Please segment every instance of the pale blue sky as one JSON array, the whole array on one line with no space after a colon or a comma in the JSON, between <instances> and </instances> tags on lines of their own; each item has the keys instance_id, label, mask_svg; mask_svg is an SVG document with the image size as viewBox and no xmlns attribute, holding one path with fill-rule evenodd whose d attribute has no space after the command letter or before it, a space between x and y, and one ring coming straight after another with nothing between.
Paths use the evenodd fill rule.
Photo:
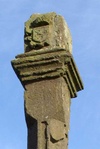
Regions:
<instances>
[{"instance_id":1,"label":"pale blue sky","mask_svg":"<svg viewBox=\"0 0 100 149\"><path fill-rule=\"evenodd\" d=\"M38 0L0 0L0 62L0 98L1 96L0 103L0 149L27 149L27 132L24 114L23 99L23 94L24 90L16 76L11 66L10 62L16 55L24 52L24 43L23 39L24 33L24 22L28 20L30 16L34 13L44 13L53 11L63 16L67 22L71 32L73 41L73 55L81 76L84 84L85 88L84 90L78 93L78 98L72 99L71 106L70 128L69 137L69 149L99 149L100 147L100 92L100 44L100 0Z\"/></svg>"}]
</instances>

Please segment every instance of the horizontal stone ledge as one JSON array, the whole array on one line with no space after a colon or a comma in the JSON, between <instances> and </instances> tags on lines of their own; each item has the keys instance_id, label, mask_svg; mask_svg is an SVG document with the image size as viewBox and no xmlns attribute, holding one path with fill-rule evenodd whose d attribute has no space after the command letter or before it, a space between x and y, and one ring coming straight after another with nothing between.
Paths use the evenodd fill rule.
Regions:
<instances>
[{"instance_id":1,"label":"horizontal stone ledge","mask_svg":"<svg viewBox=\"0 0 100 149\"><path fill-rule=\"evenodd\" d=\"M66 51L66 49L61 47L59 47L55 46L57 47L53 47L45 48L47 47L42 48L39 50L33 50L29 52L25 52L27 53L17 55L15 58L20 58L32 56L40 55L48 53L53 53L57 52ZM70 54L70 53L69 52L69 54Z\"/></svg>"},{"instance_id":2,"label":"horizontal stone ledge","mask_svg":"<svg viewBox=\"0 0 100 149\"><path fill-rule=\"evenodd\" d=\"M45 61L48 60L57 59L55 60L60 60L60 57L64 57L68 59L68 57L70 57L72 56L67 53L65 52L67 51L59 51L61 52L49 53L51 54L45 53L43 55L39 55L33 56L32 55L27 57L28 56L24 57L18 58L12 61L12 65L19 65L24 63L28 63L29 61L29 63L33 62L37 62L40 61L38 62L42 61L41 62L45 60Z\"/></svg>"},{"instance_id":3,"label":"horizontal stone ledge","mask_svg":"<svg viewBox=\"0 0 100 149\"><path fill-rule=\"evenodd\" d=\"M57 77L64 77L66 82L68 85L70 91L71 97L72 98L76 97L77 95L76 93L81 90L83 89L83 85L80 77L75 63L72 55L64 49L60 49L49 53L45 53L45 52L40 55L40 51L38 51L38 54L34 55L35 56L29 54L30 53L33 54L33 52L25 53L27 54L21 54L24 55L25 56L21 57L17 58L16 59L12 61L12 65L15 71L23 86L29 82L31 81L32 82L41 80L46 79ZM28 54L28 56L24 57L26 56Z\"/></svg>"}]
</instances>

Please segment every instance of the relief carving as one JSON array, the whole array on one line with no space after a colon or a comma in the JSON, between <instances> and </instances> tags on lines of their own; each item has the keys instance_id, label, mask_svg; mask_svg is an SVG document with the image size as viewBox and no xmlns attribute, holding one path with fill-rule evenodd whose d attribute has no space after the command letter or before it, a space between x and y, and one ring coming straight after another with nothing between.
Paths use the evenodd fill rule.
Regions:
<instances>
[{"instance_id":1,"label":"relief carving","mask_svg":"<svg viewBox=\"0 0 100 149\"><path fill-rule=\"evenodd\" d=\"M50 37L51 33L50 18L46 17L48 16L38 15L38 17L31 18L31 22L30 19L27 23L26 21L25 32L24 40L25 42L25 52L28 52L32 50L36 50L40 49L44 47L46 47L50 45Z\"/></svg>"},{"instance_id":2,"label":"relief carving","mask_svg":"<svg viewBox=\"0 0 100 149\"><path fill-rule=\"evenodd\" d=\"M26 29L26 32L24 40L25 40L25 48L26 52L28 52L32 50L33 49L38 50L36 49L41 49L42 47L49 46L50 42L49 44L49 31L50 33L49 29L49 25L45 26L41 26L43 27L39 26L31 29Z\"/></svg>"}]
</instances>

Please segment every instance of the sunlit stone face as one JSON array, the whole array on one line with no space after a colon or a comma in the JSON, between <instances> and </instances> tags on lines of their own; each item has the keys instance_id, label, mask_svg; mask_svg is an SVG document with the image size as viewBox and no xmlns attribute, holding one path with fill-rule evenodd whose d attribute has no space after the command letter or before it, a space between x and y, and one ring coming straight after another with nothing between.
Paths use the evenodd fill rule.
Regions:
<instances>
[{"instance_id":1,"label":"sunlit stone face","mask_svg":"<svg viewBox=\"0 0 100 149\"><path fill-rule=\"evenodd\" d=\"M40 50L44 48L45 50L45 48L49 50L51 48L63 48L67 50L65 51L72 53L72 41L69 29L63 17L54 13L48 13L46 14L33 14L30 18L25 24L25 33L24 38L25 52L28 52L34 50Z\"/></svg>"}]
</instances>

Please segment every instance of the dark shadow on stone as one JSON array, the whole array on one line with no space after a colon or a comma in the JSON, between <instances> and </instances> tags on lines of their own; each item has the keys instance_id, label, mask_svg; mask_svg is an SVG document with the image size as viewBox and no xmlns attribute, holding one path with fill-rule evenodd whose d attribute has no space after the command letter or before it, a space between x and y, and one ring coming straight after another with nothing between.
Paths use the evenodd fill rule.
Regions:
<instances>
[{"instance_id":1,"label":"dark shadow on stone","mask_svg":"<svg viewBox=\"0 0 100 149\"><path fill-rule=\"evenodd\" d=\"M44 26L49 25L49 23L45 21L41 20L43 21L38 21L38 18L32 22L30 26L31 28Z\"/></svg>"},{"instance_id":2,"label":"dark shadow on stone","mask_svg":"<svg viewBox=\"0 0 100 149\"><path fill-rule=\"evenodd\" d=\"M37 149L38 147L37 148L37 144L38 138L37 140L38 136L37 138L38 127L37 129L38 125L37 127L38 123L37 125L37 120L33 118L27 114L25 112L26 117L26 121L28 130L28 144L27 145L28 149Z\"/></svg>"}]
</instances>

